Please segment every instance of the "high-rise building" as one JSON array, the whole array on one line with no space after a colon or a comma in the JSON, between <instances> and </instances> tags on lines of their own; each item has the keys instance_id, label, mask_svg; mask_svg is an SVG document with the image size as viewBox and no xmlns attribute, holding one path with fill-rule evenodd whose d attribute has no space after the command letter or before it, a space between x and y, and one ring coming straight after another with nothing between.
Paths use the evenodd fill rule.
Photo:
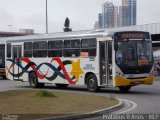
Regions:
<instances>
[{"instance_id":1,"label":"high-rise building","mask_svg":"<svg viewBox=\"0 0 160 120\"><path fill-rule=\"evenodd\" d=\"M98 24L99 28L103 28L103 17L102 13L99 13L98 16Z\"/></svg>"},{"instance_id":2,"label":"high-rise building","mask_svg":"<svg viewBox=\"0 0 160 120\"><path fill-rule=\"evenodd\" d=\"M122 0L122 6L129 6L129 0Z\"/></svg>"},{"instance_id":3,"label":"high-rise building","mask_svg":"<svg viewBox=\"0 0 160 120\"><path fill-rule=\"evenodd\" d=\"M113 11L114 15L113 13L114 19L113 18L114 23L114 26L112 27L118 27L118 6L114 6L114 13Z\"/></svg>"},{"instance_id":4,"label":"high-rise building","mask_svg":"<svg viewBox=\"0 0 160 120\"><path fill-rule=\"evenodd\" d=\"M120 5L118 10L118 6L114 6L113 3L114 2L108 2L108 1L103 4L102 7L102 13L98 14L98 22L96 24L96 28L105 28L118 27L125 26L136 25L136 0L122 0L122 5L121 7Z\"/></svg>"},{"instance_id":5,"label":"high-rise building","mask_svg":"<svg viewBox=\"0 0 160 120\"><path fill-rule=\"evenodd\" d=\"M127 26L131 25L130 20L131 22L130 17L130 13L128 9L130 8L127 6L120 6L119 9L119 26Z\"/></svg>"},{"instance_id":6,"label":"high-rise building","mask_svg":"<svg viewBox=\"0 0 160 120\"><path fill-rule=\"evenodd\" d=\"M121 18L120 24L121 26L125 26L136 25L136 7L137 9L136 4L137 4L136 0L122 0L122 6L119 7L119 12L120 10L119 15L120 20Z\"/></svg>"},{"instance_id":7,"label":"high-rise building","mask_svg":"<svg viewBox=\"0 0 160 120\"><path fill-rule=\"evenodd\" d=\"M123 7L121 6L119 6L119 10L118 19L118 26L123 26L122 21L123 23L123 18L122 20L123 16Z\"/></svg>"},{"instance_id":8,"label":"high-rise building","mask_svg":"<svg viewBox=\"0 0 160 120\"><path fill-rule=\"evenodd\" d=\"M103 27L104 28L117 27L118 15L118 6L114 6L112 2L107 2L103 4L102 7L102 17L103 15L102 19L103 17L103 23L102 21Z\"/></svg>"},{"instance_id":9,"label":"high-rise building","mask_svg":"<svg viewBox=\"0 0 160 120\"><path fill-rule=\"evenodd\" d=\"M97 20L94 25L94 29L100 29L99 24L99 22Z\"/></svg>"},{"instance_id":10,"label":"high-rise building","mask_svg":"<svg viewBox=\"0 0 160 120\"><path fill-rule=\"evenodd\" d=\"M131 0L131 9L130 7L131 15L131 25L136 25L137 23L137 0Z\"/></svg>"}]
</instances>

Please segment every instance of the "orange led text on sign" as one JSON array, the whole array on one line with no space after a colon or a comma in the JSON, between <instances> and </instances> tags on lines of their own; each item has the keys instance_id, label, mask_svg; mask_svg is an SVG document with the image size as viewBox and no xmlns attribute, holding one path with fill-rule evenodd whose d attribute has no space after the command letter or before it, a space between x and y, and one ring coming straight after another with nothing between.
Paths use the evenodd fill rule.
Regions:
<instances>
[{"instance_id":1,"label":"orange led text on sign","mask_svg":"<svg viewBox=\"0 0 160 120\"><path fill-rule=\"evenodd\" d=\"M125 33L127 34L122 34L122 38L144 38L145 37L144 34L140 34L130 33Z\"/></svg>"}]
</instances>

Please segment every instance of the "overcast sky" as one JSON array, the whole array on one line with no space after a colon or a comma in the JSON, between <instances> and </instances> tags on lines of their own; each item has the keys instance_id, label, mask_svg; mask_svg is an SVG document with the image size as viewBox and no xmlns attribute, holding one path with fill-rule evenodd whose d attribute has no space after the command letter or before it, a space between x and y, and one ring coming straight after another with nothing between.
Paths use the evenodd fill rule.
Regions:
<instances>
[{"instance_id":1,"label":"overcast sky","mask_svg":"<svg viewBox=\"0 0 160 120\"><path fill-rule=\"evenodd\" d=\"M49 29L49 33L56 32L61 32L64 26L64 21L66 17L69 17L71 24L72 29L75 30L80 30L93 29L95 21L97 21L98 17L98 13L102 12L102 3L103 3L108 0L48 0L48 9ZM27 28L30 29L34 29L36 33L37 32L44 33L45 31L45 1L47 0L0 0L0 31L9 31L10 29L9 25L13 25L10 30L14 31L18 31L19 29L23 29ZM137 0L137 23L140 24L151 23L160 22L160 0ZM113 0L115 5L120 5L121 1L122 0Z\"/></svg>"}]
</instances>

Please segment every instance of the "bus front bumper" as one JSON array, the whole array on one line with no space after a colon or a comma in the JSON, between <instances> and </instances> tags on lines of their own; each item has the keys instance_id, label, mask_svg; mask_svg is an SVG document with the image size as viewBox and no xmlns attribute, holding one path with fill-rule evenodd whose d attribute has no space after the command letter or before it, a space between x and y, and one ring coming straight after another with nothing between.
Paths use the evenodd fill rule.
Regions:
<instances>
[{"instance_id":1,"label":"bus front bumper","mask_svg":"<svg viewBox=\"0 0 160 120\"><path fill-rule=\"evenodd\" d=\"M154 77L155 76L151 75L150 76L146 78L136 79L131 79L123 78L119 76L116 76L114 79L114 83L115 87L124 86L133 86L141 84L152 85L153 83Z\"/></svg>"}]
</instances>

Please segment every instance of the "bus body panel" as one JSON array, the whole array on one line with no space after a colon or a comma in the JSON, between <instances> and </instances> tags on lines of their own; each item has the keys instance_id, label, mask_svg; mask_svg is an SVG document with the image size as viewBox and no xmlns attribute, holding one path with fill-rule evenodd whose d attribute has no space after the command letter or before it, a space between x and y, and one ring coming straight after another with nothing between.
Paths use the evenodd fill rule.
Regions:
<instances>
[{"instance_id":1,"label":"bus body panel","mask_svg":"<svg viewBox=\"0 0 160 120\"><path fill-rule=\"evenodd\" d=\"M22 81L29 81L29 75L31 72L35 72L37 76L39 84L40 83L57 83L64 84L81 85L85 85L86 83L86 76L91 73L95 75L97 79L98 86L112 86L116 87L127 86L133 86L141 84L145 84L149 85L153 83L154 78L152 74L152 69L148 72L141 74L124 74L116 62L116 58L115 43L114 36L105 36L106 34L103 36L97 36L91 35L88 37L81 35L81 37L75 35L72 39L72 37L62 37L61 40L79 39L79 40L87 38L96 38L97 42L96 51L96 56L92 57L81 56L77 57L43 57L45 58L37 57L39 58L33 57L24 57L24 42L28 42L28 41L33 43L37 41L44 41L44 39L47 41L54 41L58 39L51 36L48 38L42 36L35 39L34 40L31 36L27 41L27 38L22 40L21 42L15 40L17 39L12 40L14 41L10 40L6 43L11 43L12 49L12 53L10 54L13 54L13 47L16 46L21 46L22 50L22 54L21 54L19 63L15 63L15 62L12 57L8 58L6 58L6 72L7 78L11 80L15 80L15 78L19 79ZM111 68L112 74L108 74L109 67L107 62L109 61L108 54L109 54L108 49L109 43L111 43L112 48L112 63ZM104 57L100 54L101 50L101 44L105 44L105 55L106 53L105 60L105 66L102 65L100 57ZM104 78L106 78L105 81L102 81L102 73L104 73ZM103 66L105 71L106 72L102 72ZM111 79L107 76L111 75L112 79ZM130 76L130 78L128 77L126 76Z\"/></svg>"},{"instance_id":2,"label":"bus body panel","mask_svg":"<svg viewBox=\"0 0 160 120\"><path fill-rule=\"evenodd\" d=\"M22 75L22 81L28 81L28 75L27 75L29 72L36 71L39 83L60 83L71 84L84 85L84 80L86 73L90 72L94 73L97 77L97 78L99 82L98 66L99 65L94 63L99 59L94 58L94 60L92 60L85 58L79 59L81 58L73 58L75 59L67 58L62 59L60 58L45 58L45 61L42 57L42 59L35 58L31 59L27 58L22 58L21 61L22 71L24 72ZM13 63L9 61L7 61L7 69L10 68L10 70L8 71L12 72L12 65ZM8 73L7 76L9 79L13 79L13 76L7 72ZM33 65L29 66L30 63L34 63L34 67ZM63 68L60 70L57 69L61 66ZM73 76L73 75L77 75L75 79ZM68 64L64 64L67 60ZM24 69L27 67L29 69ZM17 72L14 74L18 74ZM75 66L73 65L74 63L75 65ZM79 65L80 62L80 67ZM59 75L56 75L57 74ZM55 76L57 77L54 77ZM72 82L73 81L75 82Z\"/></svg>"},{"instance_id":3,"label":"bus body panel","mask_svg":"<svg viewBox=\"0 0 160 120\"><path fill-rule=\"evenodd\" d=\"M115 82L115 87L124 86L128 86L132 85L133 86L141 84L152 85L153 84L154 76L155 75L151 75L145 78L137 79L129 79L118 76L115 76L114 80Z\"/></svg>"},{"instance_id":4,"label":"bus body panel","mask_svg":"<svg viewBox=\"0 0 160 120\"><path fill-rule=\"evenodd\" d=\"M98 66L99 61L98 57L85 58L76 57L78 58L74 58L68 57L70 58L64 57L60 58L56 57L50 58L52 57L40 58L27 58L23 57L23 54L22 54L22 57L20 61L20 64L14 64L13 56L10 58L6 59L6 69L7 73L6 74L8 79L13 80L15 80L17 74L18 75L19 74L20 76L18 77L23 78L19 80L26 82L27 81L29 81L29 73L33 71L35 71L37 75L38 81L38 82L43 83L54 83L71 84L84 85L85 83L85 75L89 72L91 72L95 74L98 82L99 80L99 64ZM24 53L23 48L23 43L19 43L13 42L15 43L11 43L11 48L13 52L13 47L17 45L17 46L20 45L22 46L22 53L23 53ZM78 64L78 60L80 62L80 66L76 72L75 70L74 72L73 69L73 65L75 62L75 65ZM73 74L77 74L77 71L80 72L77 76L79 77L77 78L73 78ZM21 72L24 74L20 74L18 72L17 67L18 69L18 65L20 69L21 67ZM51 78L50 77L54 76L56 73L57 72L61 73L55 77ZM64 67L64 69L58 70L57 71L58 67ZM65 66L64 62L69 62ZM30 63L34 64L34 68L33 65L29 65ZM82 70L82 74L79 70L80 69ZM99 81L97 85L100 85ZM78 68L74 69L76 70ZM27 70L26 68L27 66ZM15 77L14 75L15 73Z\"/></svg>"}]
</instances>

